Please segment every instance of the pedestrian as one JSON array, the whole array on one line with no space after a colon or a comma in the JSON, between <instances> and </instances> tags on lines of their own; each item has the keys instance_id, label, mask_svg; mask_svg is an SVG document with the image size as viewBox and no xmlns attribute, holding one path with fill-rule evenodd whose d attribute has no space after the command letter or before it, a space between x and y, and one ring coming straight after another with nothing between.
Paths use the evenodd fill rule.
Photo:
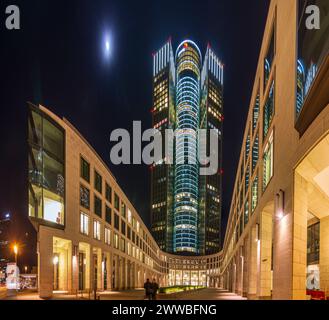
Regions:
<instances>
[{"instance_id":1,"label":"pedestrian","mask_svg":"<svg viewBox=\"0 0 329 320\"><path fill-rule=\"evenodd\" d=\"M147 280L144 284L145 294L145 299L151 300L152 298L152 284L148 278Z\"/></svg>"},{"instance_id":2,"label":"pedestrian","mask_svg":"<svg viewBox=\"0 0 329 320\"><path fill-rule=\"evenodd\" d=\"M157 284L156 279L153 279L152 286L152 300L157 300L157 294L159 287L158 282Z\"/></svg>"}]
</instances>

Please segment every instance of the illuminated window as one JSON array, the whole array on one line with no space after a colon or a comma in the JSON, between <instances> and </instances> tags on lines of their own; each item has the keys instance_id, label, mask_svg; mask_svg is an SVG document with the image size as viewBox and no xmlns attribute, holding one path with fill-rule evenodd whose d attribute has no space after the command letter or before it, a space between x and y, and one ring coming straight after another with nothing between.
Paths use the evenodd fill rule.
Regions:
<instances>
[{"instance_id":1,"label":"illuminated window","mask_svg":"<svg viewBox=\"0 0 329 320\"><path fill-rule=\"evenodd\" d=\"M125 239L123 238L121 238L120 247L121 251L124 252L125 252Z\"/></svg>"},{"instance_id":2,"label":"illuminated window","mask_svg":"<svg viewBox=\"0 0 329 320\"><path fill-rule=\"evenodd\" d=\"M115 233L114 236L114 246L117 250L119 247L119 238L118 234Z\"/></svg>"},{"instance_id":3,"label":"illuminated window","mask_svg":"<svg viewBox=\"0 0 329 320\"><path fill-rule=\"evenodd\" d=\"M245 157L245 161L247 161L249 155L250 149L250 137L249 132L246 140Z\"/></svg>"},{"instance_id":4,"label":"illuminated window","mask_svg":"<svg viewBox=\"0 0 329 320\"><path fill-rule=\"evenodd\" d=\"M89 216L83 213L80 213L80 231L82 234L89 235Z\"/></svg>"},{"instance_id":5,"label":"illuminated window","mask_svg":"<svg viewBox=\"0 0 329 320\"><path fill-rule=\"evenodd\" d=\"M248 199L245 203L244 210L244 225L248 225L247 224L249 220L249 204Z\"/></svg>"},{"instance_id":6,"label":"illuminated window","mask_svg":"<svg viewBox=\"0 0 329 320\"><path fill-rule=\"evenodd\" d=\"M130 255L131 255L131 244L129 241L127 244L127 254Z\"/></svg>"},{"instance_id":7,"label":"illuminated window","mask_svg":"<svg viewBox=\"0 0 329 320\"><path fill-rule=\"evenodd\" d=\"M257 125L258 120L259 116L259 104L260 100L259 91L258 91L253 108L253 131L254 131Z\"/></svg>"},{"instance_id":8,"label":"illuminated window","mask_svg":"<svg viewBox=\"0 0 329 320\"><path fill-rule=\"evenodd\" d=\"M130 209L128 209L128 223L130 223L131 225L132 219L132 214Z\"/></svg>"},{"instance_id":9,"label":"illuminated window","mask_svg":"<svg viewBox=\"0 0 329 320\"><path fill-rule=\"evenodd\" d=\"M94 221L94 226L93 224L94 228L93 227L94 235L94 239L99 240L101 239L101 225L99 221L95 220Z\"/></svg>"},{"instance_id":10,"label":"illuminated window","mask_svg":"<svg viewBox=\"0 0 329 320\"><path fill-rule=\"evenodd\" d=\"M111 245L111 230L109 228L105 228L104 232L104 236L105 242L106 244Z\"/></svg>"},{"instance_id":11,"label":"illuminated window","mask_svg":"<svg viewBox=\"0 0 329 320\"><path fill-rule=\"evenodd\" d=\"M273 175L273 133L272 133L268 142L266 145L264 153L263 162L263 189L265 189Z\"/></svg>"},{"instance_id":12,"label":"illuminated window","mask_svg":"<svg viewBox=\"0 0 329 320\"><path fill-rule=\"evenodd\" d=\"M252 212L254 211L258 203L258 177L257 175L253 183L252 188L252 209L251 207Z\"/></svg>"},{"instance_id":13,"label":"illuminated window","mask_svg":"<svg viewBox=\"0 0 329 320\"><path fill-rule=\"evenodd\" d=\"M255 169L259 158L259 136L257 133L257 135L254 142L252 150L252 171L254 172Z\"/></svg>"}]
</instances>

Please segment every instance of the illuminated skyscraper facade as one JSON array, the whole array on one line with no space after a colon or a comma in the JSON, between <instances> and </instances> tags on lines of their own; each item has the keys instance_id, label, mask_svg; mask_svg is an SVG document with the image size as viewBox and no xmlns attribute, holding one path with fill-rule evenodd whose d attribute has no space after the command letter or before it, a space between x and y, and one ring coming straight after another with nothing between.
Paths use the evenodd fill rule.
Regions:
<instances>
[{"instance_id":1,"label":"illuminated skyscraper facade","mask_svg":"<svg viewBox=\"0 0 329 320\"><path fill-rule=\"evenodd\" d=\"M174 158L172 164L168 163L163 149L164 159L152 166L152 189L151 206L152 232L161 249L170 252L180 254L210 254L220 251L221 192L221 170L213 176L203 176L199 174L200 164L198 160L199 147L206 149L208 156L210 152L209 138L206 146L200 146L198 139L198 129L214 129L218 134L218 141L219 159L218 168L221 168L223 105L222 97L223 93L223 66L210 47L208 46L204 61L200 49L192 40L184 40L178 47L174 56L170 39L153 57L153 127L164 133L165 129L175 129L174 150Z\"/></svg>"}]
</instances>

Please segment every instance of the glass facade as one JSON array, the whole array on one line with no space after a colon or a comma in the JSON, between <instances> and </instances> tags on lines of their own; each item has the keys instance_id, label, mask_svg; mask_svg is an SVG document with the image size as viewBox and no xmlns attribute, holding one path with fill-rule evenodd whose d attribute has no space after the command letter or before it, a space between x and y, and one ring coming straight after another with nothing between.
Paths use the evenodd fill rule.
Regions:
<instances>
[{"instance_id":1,"label":"glass facade","mask_svg":"<svg viewBox=\"0 0 329 320\"><path fill-rule=\"evenodd\" d=\"M201 55L197 46L193 43L189 41L185 41L178 47L176 57L177 76L176 97L176 112L177 122L175 179L174 232L174 252L189 252L198 253L198 188L199 166L197 162L197 152L198 148L197 137L197 130L199 126L200 83Z\"/></svg>"},{"instance_id":2,"label":"glass facade","mask_svg":"<svg viewBox=\"0 0 329 320\"><path fill-rule=\"evenodd\" d=\"M328 55L329 51L329 37L327 36L329 32L329 4L327 0L319 0L315 1L305 0L298 0L298 11L299 15L298 28L298 46L297 69L297 90L296 113L298 116L303 106L304 101L311 87L321 65L324 60ZM311 15L305 11L308 5L315 5L319 8L320 18L320 22L319 29L311 29L306 27L306 19Z\"/></svg>"},{"instance_id":3,"label":"glass facade","mask_svg":"<svg viewBox=\"0 0 329 320\"><path fill-rule=\"evenodd\" d=\"M275 91L274 93L275 88L274 81L273 81L270 88L268 97L265 103L263 115L263 137L265 138L267 135L271 125L274 114L275 103L274 99L276 98L274 97Z\"/></svg>"},{"instance_id":4,"label":"glass facade","mask_svg":"<svg viewBox=\"0 0 329 320\"><path fill-rule=\"evenodd\" d=\"M173 148L173 158L170 164L164 163L168 155L163 152L163 159L151 166L151 213L152 233L160 248L165 251L173 253L206 254L216 253L220 250L221 200L221 163L223 111L223 66L221 62L209 46L202 62L202 55L196 43L190 40L185 40L178 47L174 56L170 40L153 56L153 106L151 110L153 127L163 132L166 128L175 130L175 137L173 143L168 146ZM215 150L210 150L210 129L214 130L218 138L218 171L211 176L200 176L200 167L208 167L203 163L199 163L198 153L208 156ZM200 143L198 135L198 128L207 130L207 143Z\"/></svg>"},{"instance_id":5,"label":"glass facade","mask_svg":"<svg viewBox=\"0 0 329 320\"><path fill-rule=\"evenodd\" d=\"M265 148L263 160L263 189L264 191L269 182L273 175L273 134L272 134Z\"/></svg>"},{"instance_id":6,"label":"glass facade","mask_svg":"<svg viewBox=\"0 0 329 320\"><path fill-rule=\"evenodd\" d=\"M273 27L271 38L268 49L266 56L265 54L264 65L264 89L265 89L269 80L271 71L272 69L273 62L275 55L275 27Z\"/></svg>"},{"instance_id":7,"label":"glass facade","mask_svg":"<svg viewBox=\"0 0 329 320\"><path fill-rule=\"evenodd\" d=\"M30 105L29 110L28 128L29 166L28 186L29 194L29 216L35 218L59 225L64 226L65 222L65 151L65 134L64 130L51 120L36 107Z\"/></svg>"}]
</instances>

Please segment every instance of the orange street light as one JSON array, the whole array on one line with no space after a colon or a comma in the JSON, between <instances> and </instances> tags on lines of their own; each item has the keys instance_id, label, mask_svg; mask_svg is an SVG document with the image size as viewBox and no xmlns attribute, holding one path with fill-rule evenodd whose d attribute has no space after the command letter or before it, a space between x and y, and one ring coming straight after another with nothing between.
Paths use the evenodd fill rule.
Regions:
<instances>
[{"instance_id":1,"label":"orange street light","mask_svg":"<svg viewBox=\"0 0 329 320\"><path fill-rule=\"evenodd\" d=\"M15 260L17 266L17 262L18 250L18 245L16 244L14 244L13 249L15 256Z\"/></svg>"}]
</instances>

